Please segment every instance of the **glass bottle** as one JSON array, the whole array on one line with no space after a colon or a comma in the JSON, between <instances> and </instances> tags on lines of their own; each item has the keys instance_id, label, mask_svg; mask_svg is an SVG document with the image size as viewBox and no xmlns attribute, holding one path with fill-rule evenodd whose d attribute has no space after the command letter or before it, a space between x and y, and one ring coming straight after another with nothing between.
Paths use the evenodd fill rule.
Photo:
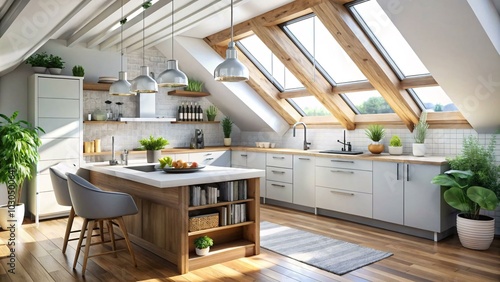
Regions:
<instances>
[{"instance_id":1,"label":"glass bottle","mask_svg":"<svg viewBox=\"0 0 500 282\"><path fill-rule=\"evenodd\" d=\"M112 106L112 101L108 100L105 101L106 107L106 120L109 121L113 119Z\"/></svg>"}]
</instances>

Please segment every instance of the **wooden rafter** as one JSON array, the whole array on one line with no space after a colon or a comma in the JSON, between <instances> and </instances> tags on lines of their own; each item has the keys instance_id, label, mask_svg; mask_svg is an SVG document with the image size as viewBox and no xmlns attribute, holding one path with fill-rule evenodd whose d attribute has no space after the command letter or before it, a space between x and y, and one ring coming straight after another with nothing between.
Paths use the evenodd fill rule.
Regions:
<instances>
[{"instance_id":1,"label":"wooden rafter","mask_svg":"<svg viewBox=\"0 0 500 282\"><path fill-rule=\"evenodd\" d=\"M347 105L339 95L329 95L331 90L331 86L327 80L317 71L311 63L291 40L283 33L279 27L275 26L265 27L259 20L252 20L252 29L257 36L261 39L272 52L303 85L310 92L325 106L325 108L333 114L346 129L355 129L354 118L354 113Z\"/></svg>"},{"instance_id":2,"label":"wooden rafter","mask_svg":"<svg viewBox=\"0 0 500 282\"><path fill-rule=\"evenodd\" d=\"M328 1L326 1L312 7L313 11L333 36L375 88L384 98L398 116L409 129L413 130L414 123L418 123L418 118L421 111L411 97L406 91L399 88L400 81L380 54L344 6Z\"/></svg>"}]
</instances>

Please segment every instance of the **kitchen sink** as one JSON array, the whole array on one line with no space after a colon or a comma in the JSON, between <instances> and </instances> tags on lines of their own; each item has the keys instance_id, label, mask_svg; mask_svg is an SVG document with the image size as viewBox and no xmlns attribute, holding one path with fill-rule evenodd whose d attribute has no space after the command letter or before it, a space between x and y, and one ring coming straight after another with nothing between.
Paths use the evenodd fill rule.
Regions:
<instances>
[{"instance_id":1,"label":"kitchen sink","mask_svg":"<svg viewBox=\"0 0 500 282\"><path fill-rule=\"evenodd\" d=\"M321 150L323 151L319 151L319 153L336 154L353 155L363 154L363 152L361 151L351 151L333 150Z\"/></svg>"},{"instance_id":2,"label":"kitchen sink","mask_svg":"<svg viewBox=\"0 0 500 282\"><path fill-rule=\"evenodd\" d=\"M152 172L157 171L154 164L150 165L136 166L129 166L124 168L131 169L143 172Z\"/></svg>"}]
</instances>

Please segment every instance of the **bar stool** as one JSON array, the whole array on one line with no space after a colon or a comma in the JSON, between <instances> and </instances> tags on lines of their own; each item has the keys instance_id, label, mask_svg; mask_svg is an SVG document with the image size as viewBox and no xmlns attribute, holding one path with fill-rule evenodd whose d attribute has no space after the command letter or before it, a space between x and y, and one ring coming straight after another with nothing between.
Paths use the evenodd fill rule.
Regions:
<instances>
[{"instance_id":1,"label":"bar stool","mask_svg":"<svg viewBox=\"0 0 500 282\"><path fill-rule=\"evenodd\" d=\"M84 253L84 260L82 268L82 274L84 277L88 258L118 252L126 249L116 250L112 223L116 223L120 229L135 267L137 267L135 256L129 240L127 231L123 220L123 216L137 214L138 210L136 205L132 197L125 193L103 191L78 175L69 173L71 174L67 174L69 190L70 195L76 214L84 219L74 260L73 268L75 268L77 263L85 232L85 229L92 230L98 220L106 221L109 227L111 243L112 243L112 251L89 255L90 248L92 244L91 240L91 236L87 236Z\"/></svg>"}]
</instances>

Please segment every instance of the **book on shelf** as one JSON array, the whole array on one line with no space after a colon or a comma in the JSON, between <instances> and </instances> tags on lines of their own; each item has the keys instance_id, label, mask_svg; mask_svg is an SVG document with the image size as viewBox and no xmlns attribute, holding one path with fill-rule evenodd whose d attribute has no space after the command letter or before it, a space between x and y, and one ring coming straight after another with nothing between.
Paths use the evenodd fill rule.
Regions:
<instances>
[{"instance_id":1,"label":"book on shelf","mask_svg":"<svg viewBox=\"0 0 500 282\"><path fill-rule=\"evenodd\" d=\"M247 180L235 180L237 181L232 181L203 185L196 185L190 186L190 206L197 206L215 204L219 202L228 202L240 200L246 200L248 197L248 187Z\"/></svg>"},{"instance_id":2,"label":"book on shelf","mask_svg":"<svg viewBox=\"0 0 500 282\"><path fill-rule=\"evenodd\" d=\"M236 224L246 222L247 220L246 211L247 213L246 207L246 203L242 203L240 204L231 204L229 207L229 212L227 215L227 224Z\"/></svg>"}]
</instances>

